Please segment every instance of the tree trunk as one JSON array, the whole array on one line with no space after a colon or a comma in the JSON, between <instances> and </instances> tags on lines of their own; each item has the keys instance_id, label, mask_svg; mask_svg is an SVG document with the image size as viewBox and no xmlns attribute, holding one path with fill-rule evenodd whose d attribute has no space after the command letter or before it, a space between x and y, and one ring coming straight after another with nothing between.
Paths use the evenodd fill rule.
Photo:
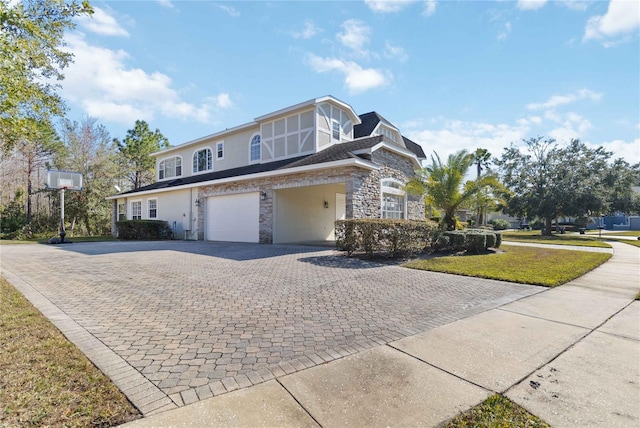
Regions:
<instances>
[{"instance_id":1,"label":"tree trunk","mask_svg":"<svg viewBox=\"0 0 640 428\"><path fill-rule=\"evenodd\" d=\"M27 220L27 224L31 224L32 218L32 202L31 198L32 194L32 177L33 159L29 155L27 162L27 208L26 212Z\"/></svg>"},{"instance_id":2,"label":"tree trunk","mask_svg":"<svg viewBox=\"0 0 640 428\"><path fill-rule=\"evenodd\" d=\"M542 234L547 236L551 236L552 235L551 230L553 218L551 217L549 217L545 219L545 229L544 229Z\"/></svg>"}]
</instances>

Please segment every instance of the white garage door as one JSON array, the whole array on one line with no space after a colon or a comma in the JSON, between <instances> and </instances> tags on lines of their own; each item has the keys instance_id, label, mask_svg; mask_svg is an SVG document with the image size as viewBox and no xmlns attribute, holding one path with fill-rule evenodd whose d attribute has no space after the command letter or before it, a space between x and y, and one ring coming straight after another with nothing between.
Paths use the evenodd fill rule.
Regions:
<instances>
[{"instance_id":1,"label":"white garage door","mask_svg":"<svg viewBox=\"0 0 640 428\"><path fill-rule=\"evenodd\" d=\"M251 242L259 243L259 193L247 193L245 194L211 197L207 199L206 230L207 234L205 239L216 241Z\"/></svg>"}]
</instances>

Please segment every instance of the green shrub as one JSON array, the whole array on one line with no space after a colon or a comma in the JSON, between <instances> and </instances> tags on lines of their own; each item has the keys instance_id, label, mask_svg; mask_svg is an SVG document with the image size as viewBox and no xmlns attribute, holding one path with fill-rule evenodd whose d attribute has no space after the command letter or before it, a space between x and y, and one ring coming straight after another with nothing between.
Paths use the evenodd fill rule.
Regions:
<instances>
[{"instance_id":1,"label":"green shrub","mask_svg":"<svg viewBox=\"0 0 640 428\"><path fill-rule=\"evenodd\" d=\"M496 249L500 247L502 242L502 235L501 233L497 233L495 234L496 240L495 244L493 248L497 248Z\"/></svg>"},{"instance_id":2,"label":"green shrub","mask_svg":"<svg viewBox=\"0 0 640 428\"><path fill-rule=\"evenodd\" d=\"M486 240L485 247L486 248L496 248L496 244L497 238L500 234L492 233L485 233Z\"/></svg>"},{"instance_id":3,"label":"green shrub","mask_svg":"<svg viewBox=\"0 0 640 428\"><path fill-rule=\"evenodd\" d=\"M439 251L443 251L448 249L450 245L450 240L448 236L444 235L441 235L437 237L438 238L434 241L433 246L434 250Z\"/></svg>"},{"instance_id":4,"label":"green shrub","mask_svg":"<svg viewBox=\"0 0 640 428\"><path fill-rule=\"evenodd\" d=\"M463 231L448 231L443 234L449 237L450 246L452 250L457 251L462 251L466 250L466 238L465 236L467 232Z\"/></svg>"},{"instance_id":5,"label":"green shrub","mask_svg":"<svg viewBox=\"0 0 640 428\"><path fill-rule=\"evenodd\" d=\"M487 241L486 236L489 234L481 232L469 231L465 235L466 252L473 252L478 254L486 250L487 246Z\"/></svg>"},{"instance_id":6,"label":"green shrub","mask_svg":"<svg viewBox=\"0 0 640 428\"><path fill-rule=\"evenodd\" d=\"M174 234L166 221L156 220L123 220L116 223L118 238L125 240L160 240L171 239Z\"/></svg>"},{"instance_id":7,"label":"green shrub","mask_svg":"<svg viewBox=\"0 0 640 428\"><path fill-rule=\"evenodd\" d=\"M356 251L362 251L371 257L377 252L395 257L402 254L409 254L421 252L430 245L435 238L438 225L433 222L427 221L394 220L388 219L353 219L349 220L340 220L335 222L336 232L336 247L350 255Z\"/></svg>"},{"instance_id":8,"label":"green shrub","mask_svg":"<svg viewBox=\"0 0 640 428\"><path fill-rule=\"evenodd\" d=\"M508 221L503 219L495 219L490 221L490 224L493 225L494 230L505 230L511 227Z\"/></svg>"}]
</instances>

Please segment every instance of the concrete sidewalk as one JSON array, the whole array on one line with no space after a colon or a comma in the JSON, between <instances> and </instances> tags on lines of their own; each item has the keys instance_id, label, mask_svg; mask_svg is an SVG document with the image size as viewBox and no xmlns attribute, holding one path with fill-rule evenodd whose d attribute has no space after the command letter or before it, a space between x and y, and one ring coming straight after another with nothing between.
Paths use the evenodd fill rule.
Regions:
<instances>
[{"instance_id":1,"label":"concrete sidewalk","mask_svg":"<svg viewBox=\"0 0 640 428\"><path fill-rule=\"evenodd\" d=\"M640 248L613 242L614 254L610 261L580 278L564 285L471 317L328 363L130 423L125 427L290 426L435 426L482 401L495 392L502 393L555 427L597 426L636 427L640 424L640 303L632 300L640 288Z\"/></svg>"}]
</instances>

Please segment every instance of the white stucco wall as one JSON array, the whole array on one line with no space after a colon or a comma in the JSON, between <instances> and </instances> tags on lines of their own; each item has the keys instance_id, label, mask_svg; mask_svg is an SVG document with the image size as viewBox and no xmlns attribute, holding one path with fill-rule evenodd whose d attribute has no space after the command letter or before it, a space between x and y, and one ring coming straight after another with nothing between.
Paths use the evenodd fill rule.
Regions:
<instances>
[{"instance_id":1,"label":"white stucco wall","mask_svg":"<svg viewBox=\"0 0 640 428\"><path fill-rule=\"evenodd\" d=\"M157 199L157 216L154 220L162 220L167 221L169 225L174 231L176 239L185 239L184 231L190 229L195 232L197 225L197 209L195 202L197 195L197 189L175 190L177 191L160 192L149 195L134 195L124 198L118 198L117 203L119 204L126 203L127 219L131 220L131 203L134 201L142 201L142 219L149 219L148 202L151 199Z\"/></svg>"},{"instance_id":2,"label":"white stucco wall","mask_svg":"<svg viewBox=\"0 0 640 428\"><path fill-rule=\"evenodd\" d=\"M336 219L336 193L345 193L345 184L333 184L290 189L276 190L275 195L274 243L328 240L334 239L334 223ZM323 207L326 200L328 208Z\"/></svg>"}]
</instances>

